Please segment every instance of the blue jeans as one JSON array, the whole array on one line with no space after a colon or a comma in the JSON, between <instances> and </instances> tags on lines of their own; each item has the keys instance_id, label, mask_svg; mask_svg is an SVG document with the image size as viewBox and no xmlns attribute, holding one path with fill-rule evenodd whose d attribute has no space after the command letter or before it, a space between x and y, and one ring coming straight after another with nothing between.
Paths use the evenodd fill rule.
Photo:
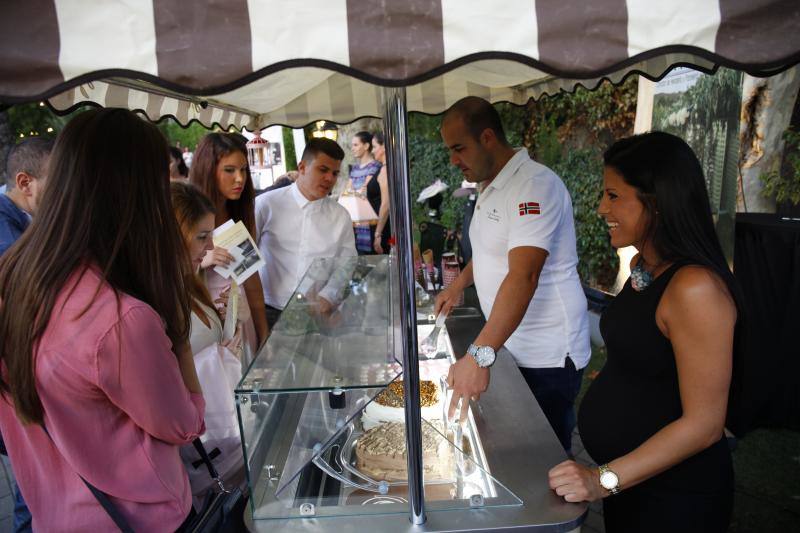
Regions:
<instances>
[{"instance_id":1,"label":"blue jeans","mask_svg":"<svg viewBox=\"0 0 800 533\"><path fill-rule=\"evenodd\" d=\"M571 443L572 433L576 424L576 417L574 407L574 402L580 388L583 369L577 370L571 358L567 357L564 368L527 368L519 367L519 369L566 452L571 455Z\"/></svg>"},{"instance_id":2,"label":"blue jeans","mask_svg":"<svg viewBox=\"0 0 800 533\"><path fill-rule=\"evenodd\" d=\"M23 498L18 486L15 484L15 498L14 505L13 528L14 533L28 533L32 532L32 516ZM0 454L4 455L8 455L2 435L0 435Z\"/></svg>"}]
</instances>

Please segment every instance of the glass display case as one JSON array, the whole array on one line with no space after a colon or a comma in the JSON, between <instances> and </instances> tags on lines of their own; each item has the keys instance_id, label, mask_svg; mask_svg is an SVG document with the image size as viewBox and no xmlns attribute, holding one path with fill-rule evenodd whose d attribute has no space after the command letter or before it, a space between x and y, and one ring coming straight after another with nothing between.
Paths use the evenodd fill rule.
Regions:
<instances>
[{"instance_id":1,"label":"glass display case","mask_svg":"<svg viewBox=\"0 0 800 533\"><path fill-rule=\"evenodd\" d=\"M408 513L403 373L396 302L398 287L395 259L386 255L316 260L306 273L264 346L237 387L236 396L253 520ZM454 352L445 328L419 362L422 415L422 463L426 509L430 512L440 510L522 505L520 499L489 471L472 412L467 413L465 424L448 421L446 413L449 398L446 377ZM418 325L419 339L424 339L434 328L433 324Z\"/></svg>"}]
</instances>

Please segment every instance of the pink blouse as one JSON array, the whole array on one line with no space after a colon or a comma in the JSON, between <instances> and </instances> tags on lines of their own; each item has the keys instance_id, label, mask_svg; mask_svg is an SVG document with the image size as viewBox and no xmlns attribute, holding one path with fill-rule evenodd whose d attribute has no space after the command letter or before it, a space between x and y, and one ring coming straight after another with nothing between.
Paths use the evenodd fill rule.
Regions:
<instances>
[{"instance_id":1,"label":"pink blouse","mask_svg":"<svg viewBox=\"0 0 800 533\"><path fill-rule=\"evenodd\" d=\"M19 487L32 513L34 531L116 531L113 522L80 479L78 474L107 494L136 531L173 531L182 524L191 507L191 491L178 448L204 432L204 402L202 395L190 393L185 386L162 321L152 308L129 295L121 294L118 302L111 287L100 279L97 270L89 269L80 277L76 271L59 294L48 325L36 349L36 382L51 440L39 425L22 425L16 417L10 397L0 401L0 425Z\"/></svg>"}]
</instances>

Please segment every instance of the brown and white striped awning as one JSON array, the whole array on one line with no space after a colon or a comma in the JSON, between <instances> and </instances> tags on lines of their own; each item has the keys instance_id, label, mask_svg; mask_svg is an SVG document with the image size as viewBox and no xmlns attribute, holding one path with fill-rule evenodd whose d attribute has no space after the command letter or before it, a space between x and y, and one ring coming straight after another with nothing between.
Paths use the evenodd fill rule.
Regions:
<instances>
[{"instance_id":1,"label":"brown and white striped awning","mask_svg":"<svg viewBox=\"0 0 800 533\"><path fill-rule=\"evenodd\" d=\"M605 77L616 81L634 71L657 79L676 63L707 70L723 65L765 76L800 62L800 0L507 0L499 3L482 0L305 0L301 2L266 0L104 0L26 0L4 5L0 23L0 101L10 103L48 98L53 106L63 110L82 102L138 109L153 120L170 114L183 122L258 127L276 123L299 126L321 118L344 123L360 116L379 116L380 85L407 86L408 110L438 113L467 93L516 103L581 84L591 88Z\"/></svg>"}]
</instances>

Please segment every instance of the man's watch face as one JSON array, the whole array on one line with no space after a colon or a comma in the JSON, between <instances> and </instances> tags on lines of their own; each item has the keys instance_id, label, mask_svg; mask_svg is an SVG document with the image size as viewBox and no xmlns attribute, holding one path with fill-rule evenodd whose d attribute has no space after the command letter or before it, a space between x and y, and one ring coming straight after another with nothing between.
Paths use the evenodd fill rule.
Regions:
<instances>
[{"instance_id":1,"label":"man's watch face","mask_svg":"<svg viewBox=\"0 0 800 533\"><path fill-rule=\"evenodd\" d=\"M496 355L494 350L489 346L482 346L477 349L476 358L481 366L489 366L493 364L495 360Z\"/></svg>"}]
</instances>

